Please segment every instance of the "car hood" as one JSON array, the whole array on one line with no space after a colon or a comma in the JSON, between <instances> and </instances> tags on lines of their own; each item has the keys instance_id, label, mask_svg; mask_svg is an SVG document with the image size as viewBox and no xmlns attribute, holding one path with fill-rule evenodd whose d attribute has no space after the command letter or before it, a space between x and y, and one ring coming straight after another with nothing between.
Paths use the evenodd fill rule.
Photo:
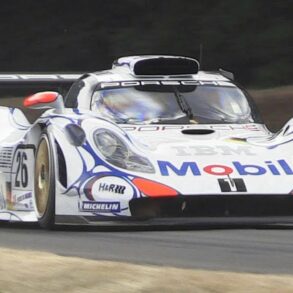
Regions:
<instances>
[{"instance_id":1,"label":"car hood","mask_svg":"<svg viewBox=\"0 0 293 293\"><path fill-rule=\"evenodd\" d=\"M292 150L293 138L293 132L286 135L282 132L278 134L271 134L263 124L249 124L177 125L134 125L116 124L106 120L88 116L81 124L87 134L88 139L92 141L93 133L99 128L104 128L116 133L127 143L134 152L149 160L154 167L155 173L135 172L112 166L124 174L127 173L128 178L142 178L160 183L176 190L178 194L191 195L232 193L259 194L293 194L293 154Z\"/></svg>"},{"instance_id":2,"label":"car hood","mask_svg":"<svg viewBox=\"0 0 293 293\"><path fill-rule=\"evenodd\" d=\"M168 150L168 155L183 156L184 154L189 155L193 153L200 155L215 153L223 154L227 153L224 151L220 152L221 146L234 145L242 145L246 144L247 140L253 138L264 138L272 135L264 126L255 124L251 125L247 125L168 125L160 126L156 125L142 126L122 126L121 128L128 133L135 143L146 151L150 151L154 154L165 154ZM188 148L193 148L193 150L188 150ZM245 146L249 149L248 145Z\"/></svg>"},{"instance_id":3,"label":"car hood","mask_svg":"<svg viewBox=\"0 0 293 293\"><path fill-rule=\"evenodd\" d=\"M292 141L293 137L284 139L270 133L262 124L248 124L246 125L160 125L136 126L126 126L122 127L136 146L144 156L148 157L156 169L156 175L144 175L144 177L161 182L176 189L182 194L214 194L230 192L242 192L254 194L289 194L293 189L293 162Z\"/></svg>"}]
</instances>

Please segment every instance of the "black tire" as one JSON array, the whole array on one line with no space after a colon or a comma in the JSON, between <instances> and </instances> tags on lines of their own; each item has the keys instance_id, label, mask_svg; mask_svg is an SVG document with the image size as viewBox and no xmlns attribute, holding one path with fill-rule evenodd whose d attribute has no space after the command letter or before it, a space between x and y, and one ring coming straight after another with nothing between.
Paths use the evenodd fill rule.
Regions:
<instances>
[{"instance_id":1,"label":"black tire","mask_svg":"<svg viewBox=\"0 0 293 293\"><path fill-rule=\"evenodd\" d=\"M52 149L48 135L45 133L41 135L36 153L35 160L34 179L35 195L35 207L38 219L39 224L42 228L49 229L53 229L55 222L55 179L54 164L53 153Z\"/></svg>"}]
</instances>

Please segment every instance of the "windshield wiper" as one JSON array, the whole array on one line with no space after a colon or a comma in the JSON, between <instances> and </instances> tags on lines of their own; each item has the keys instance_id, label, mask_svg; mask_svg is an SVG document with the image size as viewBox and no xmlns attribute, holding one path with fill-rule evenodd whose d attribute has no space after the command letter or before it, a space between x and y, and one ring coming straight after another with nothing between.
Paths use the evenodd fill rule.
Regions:
<instances>
[{"instance_id":1,"label":"windshield wiper","mask_svg":"<svg viewBox=\"0 0 293 293\"><path fill-rule=\"evenodd\" d=\"M145 121L145 123L150 124L176 124L189 123L189 119L188 119L187 115L183 115L183 116L172 117L160 118L155 118L148 120Z\"/></svg>"},{"instance_id":2,"label":"windshield wiper","mask_svg":"<svg viewBox=\"0 0 293 293\"><path fill-rule=\"evenodd\" d=\"M136 118L129 117L129 118L116 117L114 118L117 123L126 124L137 123L142 122L144 121L139 120Z\"/></svg>"},{"instance_id":3,"label":"windshield wiper","mask_svg":"<svg viewBox=\"0 0 293 293\"><path fill-rule=\"evenodd\" d=\"M194 117L192 110L190 106L186 100L181 94L175 86L174 88L174 92L176 99L177 102L182 111L186 114L189 119L193 119L193 115Z\"/></svg>"}]
</instances>

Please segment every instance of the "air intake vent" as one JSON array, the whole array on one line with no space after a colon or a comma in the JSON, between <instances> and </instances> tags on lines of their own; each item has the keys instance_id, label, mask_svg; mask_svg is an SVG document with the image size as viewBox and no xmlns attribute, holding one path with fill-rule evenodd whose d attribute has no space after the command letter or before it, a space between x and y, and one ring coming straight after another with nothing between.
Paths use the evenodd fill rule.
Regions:
<instances>
[{"instance_id":1,"label":"air intake vent","mask_svg":"<svg viewBox=\"0 0 293 293\"><path fill-rule=\"evenodd\" d=\"M198 63L193 61L195 60L180 58L165 58L161 58L151 59L147 59L136 62L133 70L135 75L177 75L196 74L198 71Z\"/></svg>"},{"instance_id":2,"label":"air intake vent","mask_svg":"<svg viewBox=\"0 0 293 293\"><path fill-rule=\"evenodd\" d=\"M184 129L186 130L182 130L183 135L184 134L191 135L205 135L214 133L214 130L208 129Z\"/></svg>"},{"instance_id":3,"label":"air intake vent","mask_svg":"<svg viewBox=\"0 0 293 293\"><path fill-rule=\"evenodd\" d=\"M132 74L141 76L160 75L165 75L169 76L176 75L187 75L196 74L199 69L199 64L197 60L185 57L165 56L136 56L132 57L126 57L118 59L113 65L113 67L126 67L130 70Z\"/></svg>"}]
</instances>

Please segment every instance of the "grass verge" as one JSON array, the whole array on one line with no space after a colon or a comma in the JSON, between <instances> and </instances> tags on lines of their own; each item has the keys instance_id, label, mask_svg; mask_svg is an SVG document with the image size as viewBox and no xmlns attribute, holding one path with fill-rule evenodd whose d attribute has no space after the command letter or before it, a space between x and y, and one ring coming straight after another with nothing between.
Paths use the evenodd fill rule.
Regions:
<instances>
[{"instance_id":1,"label":"grass verge","mask_svg":"<svg viewBox=\"0 0 293 293\"><path fill-rule=\"evenodd\" d=\"M0 293L17 292L94 292L214 292L292 292L293 284L293 276L287 275L269 275L211 271L184 269L160 266L138 265L117 262L88 260L79 258L58 256L50 253L31 251L22 251L0 248Z\"/></svg>"}]
</instances>

